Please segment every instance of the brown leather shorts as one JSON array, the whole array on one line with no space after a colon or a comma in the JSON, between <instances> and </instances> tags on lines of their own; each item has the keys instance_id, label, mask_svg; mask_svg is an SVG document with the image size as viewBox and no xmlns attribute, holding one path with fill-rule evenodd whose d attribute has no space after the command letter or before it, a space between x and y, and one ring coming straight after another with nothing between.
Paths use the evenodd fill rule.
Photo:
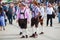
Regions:
<instances>
[{"instance_id":1,"label":"brown leather shorts","mask_svg":"<svg viewBox=\"0 0 60 40\"><path fill-rule=\"evenodd\" d=\"M33 27L35 24L35 27L38 27L38 18L32 18L31 21L31 26Z\"/></svg>"},{"instance_id":2,"label":"brown leather shorts","mask_svg":"<svg viewBox=\"0 0 60 40\"><path fill-rule=\"evenodd\" d=\"M18 23L21 29L26 29L27 27L27 19L20 19L19 18Z\"/></svg>"},{"instance_id":3,"label":"brown leather shorts","mask_svg":"<svg viewBox=\"0 0 60 40\"><path fill-rule=\"evenodd\" d=\"M40 18L43 16L39 16L39 21L42 26L43 24L43 19Z\"/></svg>"}]
</instances>

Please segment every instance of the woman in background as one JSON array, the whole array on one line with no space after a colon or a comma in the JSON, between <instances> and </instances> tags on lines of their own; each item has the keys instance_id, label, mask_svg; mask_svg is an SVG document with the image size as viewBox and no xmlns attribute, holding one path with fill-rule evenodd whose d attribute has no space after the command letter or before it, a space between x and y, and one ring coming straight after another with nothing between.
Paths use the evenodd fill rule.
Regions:
<instances>
[{"instance_id":1,"label":"woman in background","mask_svg":"<svg viewBox=\"0 0 60 40\"><path fill-rule=\"evenodd\" d=\"M58 20L60 24L60 4L59 2L58 11Z\"/></svg>"},{"instance_id":2,"label":"woman in background","mask_svg":"<svg viewBox=\"0 0 60 40\"><path fill-rule=\"evenodd\" d=\"M12 2L9 6L8 11L8 16L9 24L12 24L13 20L13 6Z\"/></svg>"},{"instance_id":3,"label":"woman in background","mask_svg":"<svg viewBox=\"0 0 60 40\"><path fill-rule=\"evenodd\" d=\"M54 11L51 3L49 3L46 11L47 11L47 27L49 23L49 19L50 21L50 25L52 28L52 23L53 19L52 21L53 16L52 15Z\"/></svg>"},{"instance_id":4,"label":"woman in background","mask_svg":"<svg viewBox=\"0 0 60 40\"><path fill-rule=\"evenodd\" d=\"M6 29L4 28L5 24L4 13L2 9L2 7L0 7L0 31L2 31L2 27L4 31Z\"/></svg>"}]
</instances>

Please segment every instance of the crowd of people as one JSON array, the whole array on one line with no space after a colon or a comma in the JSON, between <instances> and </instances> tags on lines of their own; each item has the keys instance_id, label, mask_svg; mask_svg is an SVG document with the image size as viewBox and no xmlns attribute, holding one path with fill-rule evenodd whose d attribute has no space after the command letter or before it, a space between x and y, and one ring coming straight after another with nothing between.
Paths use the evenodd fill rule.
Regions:
<instances>
[{"instance_id":1,"label":"crowd of people","mask_svg":"<svg viewBox=\"0 0 60 40\"><path fill-rule=\"evenodd\" d=\"M54 19L56 15L58 17L58 21L60 24L60 2L59 5L56 3L50 3L46 4L42 3L39 3L35 1L32 2L29 4L24 2L14 3L8 3L10 4L2 3L0 6L0 31L2 31L2 29L5 30L5 26L8 24L5 22L9 21L9 24L13 25L13 20L17 20L16 21L18 24L20 28L20 33L19 34L23 36L20 38L28 38L27 30L26 30L28 26L26 25L30 23L31 23L32 32L31 36L28 37L35 37L33 38L38 37L38 34L43 34L44 34L43 27L44 22L43 24L44 21L43 21L46 13L47 14L46 18L47 16L46 26L48 26L49 22L50 19L50 27L54 26L53 25L53 17ZM39 27L38 29L39 25L38 27L39 22L42 28L42 31L39 33L38 33ZM35 31L34 29L35 27ZM31 16L30 17L30 15L31 15ZM31 19L31 20L30 21L30 19ZM35 26L34 27L34 25L35 25Z\"/></svg>"}]
</instances>

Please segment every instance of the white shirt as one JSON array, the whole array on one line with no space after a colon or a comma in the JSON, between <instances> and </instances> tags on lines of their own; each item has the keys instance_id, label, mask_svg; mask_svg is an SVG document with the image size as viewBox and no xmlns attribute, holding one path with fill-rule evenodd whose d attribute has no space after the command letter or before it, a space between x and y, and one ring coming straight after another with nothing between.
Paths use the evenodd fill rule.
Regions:
<instances>
[{"instance_id":1,"label":"white shirt","mask_svg":"<svg viewBox=\"0 0 60 40\"><path fill-rule=\"evenodd\" d=\"M51 12L55 12L54 11L52 7L47 7L46 13L50 15L53 13Z\"/></svg>"},{"instance_id":2,"label":"white shirt","mask_svg":"<svg viewBox=\"0 0 60 40\"><path fill-rule=\"evenodd\" d=\"M45 14L44 10L44 7L40 7L40 11L42 16L44 17L44 12Z\"/></svg>"},{"instance_id":3,"label":"white shirt","mask_svg":"<svg viewBox=\"0 0 60 40\"><path fill-rule=\"evenodd\" d=\"M44 9L44 7L40 7L39 9L38 7L39 12L40 12L42 17L44 17L44 12L45 14Z\"/></svg>"}]
</instances>

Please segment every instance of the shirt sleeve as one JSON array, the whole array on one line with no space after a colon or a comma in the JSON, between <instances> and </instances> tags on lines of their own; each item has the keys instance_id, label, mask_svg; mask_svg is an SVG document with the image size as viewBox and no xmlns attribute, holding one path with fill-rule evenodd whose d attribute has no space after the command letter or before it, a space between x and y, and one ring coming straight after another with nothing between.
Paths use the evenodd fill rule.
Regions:
<instances>
[{"instance_id":1,"label":"shirt sleeve","mask_svg":"<svg viewBox=\"0 0 60 40\"><path fill-rule=\"evenodd\" d=\"M39 13L38 6L35 11L36 15L37 17Z\"/></svg>"},{"instance_id":2,"label":"shirt sleeve","mask_svg":"<svg viewBox=\"0 0 60 40\"><path fill-rule=\"evenodd\" d=\"M27 21L29 21L30 17L30 11L31 10L27 9L26 10Z\"/></svg>"},{"instance_id":3,"label":"shirt sleeve","mask_svg":"<svg viewBox=\"0 0 60 40\"><path fill-rule=\"evenodd\" d=\"M20 16L19 12L19 8L16 12L17 16L17 21L19 18L19 14Z\"/></svg>"},{"instance_id":4,"label":"shirt sleeve","mask_svg":"<svg viewBox=\"0 0 60 40\"><path fill-rule=\"evenodd\" d=\"M42 8L42 14L41 12L42 15L42 19L44 16L44 8Z\"/></svg>"}]
</instances>

